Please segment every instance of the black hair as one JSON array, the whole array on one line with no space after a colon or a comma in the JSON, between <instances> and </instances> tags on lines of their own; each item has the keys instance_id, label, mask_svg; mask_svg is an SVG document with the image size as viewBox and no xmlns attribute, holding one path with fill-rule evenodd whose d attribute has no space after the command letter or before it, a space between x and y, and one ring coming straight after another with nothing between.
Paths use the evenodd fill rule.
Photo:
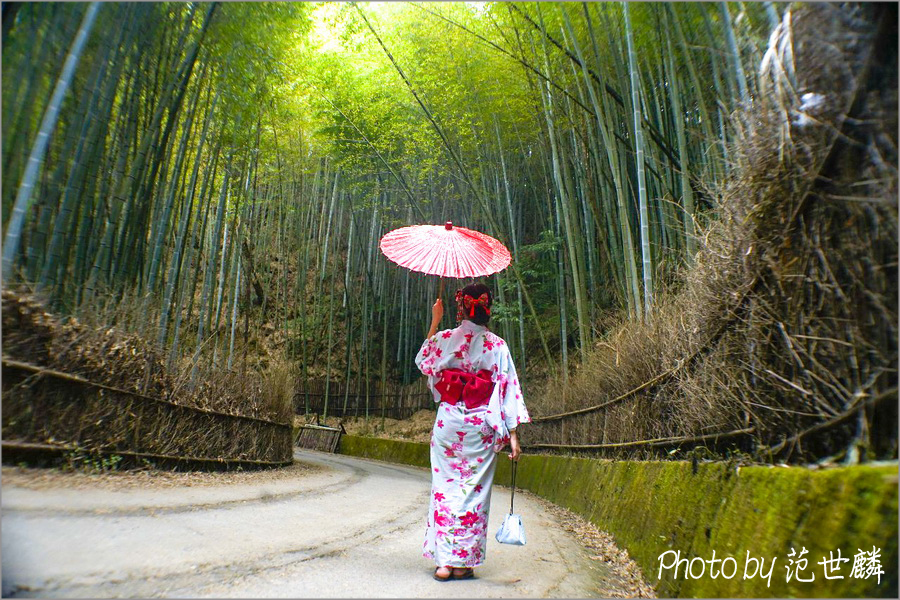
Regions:
<instances>
[{"instance_id":1,"label":"black hair","mask_svg":"<svg viewBox=\"0 0 900 600\"><path fill-rule=\"evenodd\" d=\"M488 309L491 305L493 300L491 289L486 285L482 283L473 283L464 287L460 292L462 297L468 296L472 298L477 298L486 293L488 296ZM486 326L490 319L490 314L484 307L480 305L475 305L474 316L469 316L468 311L463 310L463 318L469 320L478 325Z\"/></svg>"}]
</instances>

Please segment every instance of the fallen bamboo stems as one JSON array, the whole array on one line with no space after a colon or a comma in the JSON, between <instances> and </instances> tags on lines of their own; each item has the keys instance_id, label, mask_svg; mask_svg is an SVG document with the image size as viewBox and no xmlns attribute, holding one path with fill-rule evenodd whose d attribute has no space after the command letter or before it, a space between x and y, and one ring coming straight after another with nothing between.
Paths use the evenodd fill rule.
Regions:
<instances>
[{"instance_id":1,"label":"fallen bamboo stems","mask_svg":"<svg viewBox=\"0 0 900 600\"><path fill-rule=\"evenodd\" d=\"M898 393L898 388L894 387L870 399L859 402L842 413L826 421L818 423L792 436L773 446L765 448L760 452L763 454L776 454L782 451L789 445L792 447L804 437L813 433L818 432L843 423L852 417L861 410L867 407L874 406L889 398L896 398Z\"/></svg>"},{"instance_id":2,"label":"fallen bamboo stems","mask_svg":"<svg viewBox=\"0 0 900 600\"><path fill-rule=\"evenodd\" d=\"M527 448L584 450L595 450L649 446L654 447L676 445L713 440L725 439L738 436L752 434L755 430L754 426L748 428L726 432L687 437L658 438L654 439L615 443L578 445L568 444L555 444L543 443L528 445Z\"/></svg>"},{"instance_id":3,"label":"fallen bamboo stems","mask_svg":"<svg viewBox=\"0 0 900 600\"><path fill-rule=\"evenodd\" d=\"M631 390L617 397L597 405L567 412L543 417L535 417L531 420L534 423L555 421L570 417L597 411L627 399L633 396L639 392L651 387L670 377L683 367L684 363L682 363Z\"/></svg>"}]
</instances>

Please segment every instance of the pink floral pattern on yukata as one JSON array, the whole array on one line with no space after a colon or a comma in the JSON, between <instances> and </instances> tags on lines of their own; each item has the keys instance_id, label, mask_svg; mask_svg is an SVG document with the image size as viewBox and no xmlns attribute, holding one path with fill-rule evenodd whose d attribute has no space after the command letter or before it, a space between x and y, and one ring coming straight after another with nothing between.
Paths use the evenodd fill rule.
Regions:
<instances>
[{"instance_id":1,"label":"pink floral pattern on yukata","mask_svg":"<svg viewBox=\"0 0 900 600\"><path fill-rule=\"evenodd\" d=\"M436 419L431 442L431 459L434 471L423 552L424 556L435 561L436 565L466 566L473 567L482 564L485 557L491 486L496 463L496 455L493 450L493 431L484 425L484 406L469 410L462 406L441 404L438 410L440 418ZM480 426L472 425L480 421ZM439 422L445 426L438 427Z\"/></svg>"},{"instance_id":2,"label":"pink floral pattern on yukata","mask_svg":"<svg viewBox=\"0 0 900 600\"><path fill-rule=\"evenodd\" d=\"M509 429L530 421L508 347L502 338L469 321L463 321L458 328L440 332L424 342L415 360L422 373L428 376L428 384L439 404L440 397L433 387L443 369L456 367L472 374L486 368L491 372L495 387L488 405L469 410L463 405L440 404L431 437L432 493L422 554L440 566L479 566L485 558L490 499L497 454L509 441Z\"/></svg>"},{"instance_id":3,"label":"pink floral pattern on yukata","mask_svg":"<svg viewBox=\"0 0 900 600\"><path fill-rule=\"evenodd\" d=\"M470 321L464 319L457 328L439 332L424 342L415 360L422 373L428 376L428 384L434 395L435 402L440 402L439 394L435 392L433 386L443 369L456 367L472 374L486 368L493 373L492 378L498 385L492 400L494 412L487 420L492 424L494 430L500 434L498 441L507 437L508 431L523 423L531 422L525 403L515 367L508 347L504 340L483 326L476 325ZM498 416L501 410L503 414L501 426ZM501 451L502 447L495 450Z\"/></svg>"}]
</instances>

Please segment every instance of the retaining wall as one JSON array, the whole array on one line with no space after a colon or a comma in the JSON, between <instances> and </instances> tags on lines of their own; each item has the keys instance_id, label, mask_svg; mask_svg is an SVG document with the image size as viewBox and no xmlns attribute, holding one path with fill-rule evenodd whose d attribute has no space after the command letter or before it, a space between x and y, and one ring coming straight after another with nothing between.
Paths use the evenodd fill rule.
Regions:
<instances>
[{"instance_id":1,"label":"retaining wall","mask_svg":"<svg viewBox=\"0 0 900 600\"><path fill-rule=\"evenodd\" d=\"M615 537L642 568L647 579L655 584L660 597L897 597L898 465L845 467L815 470L799 467L736 467L718 463L616 461L527 454L521 458L516 484L584 517ZM343 436L340 451L345 454L429 468L428 445L356 436ZM852 577L855 556L862 550L870 551L880 548L881 579ZM841 549L840 570L828 573L844 579L827 579L821 560ZM812 582L788 580L788 566L794 575L799 559L808 561L799 576ZM509 462L501 459L496 476L498 482L509 481ZM762 573L772 573L769 579L754 574L755 559L765 558ZM664 566L682 559L676 576L674 567L661 570L661 554ZM736 567L736 574L729 580L720 572L724 565L726 576ZM730 558L735 562L715 562L711 571L710 561ZM689 566L696 578L684 575Z\"/></svg>"}]
</instances>

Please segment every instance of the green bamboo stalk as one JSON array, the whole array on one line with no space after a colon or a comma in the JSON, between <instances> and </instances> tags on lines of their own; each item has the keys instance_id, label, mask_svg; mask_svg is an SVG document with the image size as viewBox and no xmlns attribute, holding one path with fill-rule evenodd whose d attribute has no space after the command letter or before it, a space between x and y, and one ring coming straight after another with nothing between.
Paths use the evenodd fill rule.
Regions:
<instances>
[{"instance_id":1,"label":"green bamboo stalk","mask_svg":"<svg viewBox=\"0 0 900 600\"><path fill-rule=\"evenodd\" d=\"M722 18L726 41L729 50L728 57L732 70L731 72L736 81L742 102L749 102L749 94L747 82L740 59L740 53L735 36L729 10L726 2L719 2L719 7Z\"/></svg>"},{"instance_id":2,"label":"green bamboo stalk","mask_svg":"<svg viewBox=\"0 0 900 600\"><path fill-rule=\"evenodd\" d=\"M637 317L640 313L640 294L638 288L638 276L628 210L626 204L625 175L620 166L621 159L614 135L615 119L604 94L598 97L591 82L580 48L574 35L570 35L573 40L574 49L582 67L582 72L591 102L597 115L597 124L600 131L615 189L618 208L618 221L621 238L622 254L624 258L627 286L625 290L626 305L631 315ZM598 49L592 26L588 22L595 60L599 62Z\"/></svg>"},{"instance_id":3,"label":"green bamboo stalk","mask_svg":"<svg viewBox=\"0 0 900 600\"><path fill-rule=\"evenodd\" d=\"M187 147L192 131L196 109L202 86L198 84L183 128L182 135L175 161L172 178L164 202L164 207L155 227L155 232L152 257L148 277L147 290L149 295L155 292L156 282L161 264L163 250L165 243L165 235L168 229L171 213L174 207L176 190L176 181L180 174L187 154ZM203 80L203 72L199 78ZM199 160L195 162L199 164Z\"/></svg>"},{"instance_id":4,"label":"green bamboo stalk","mask_svg":"<svg viewBox=\"0 0 900 600\"><path fill-rule=\"evenodd\" d=\"M694 216L695 212L693 192L690 182L690 161L685 133L684 112L681 103L681 95L680 84L675 69L671 39L666 28L666 37L668 52L668 60L666 64L669 72L667 79L671 86L669 97L671 102L681 167L680 173L682 197L682 219L686 244L687 262L691 265L697 249Z\"/></svg>"},{"instance_id":5,"label":"green bamboo stalk","mask_svg":"<svg viewBox=\"0 0 900 600\"><path fill-rule=\"evenodd\" d=\"M553 99L549 88L544 88L542 96L542 102L544 106L544 112L551 152L552 171L558 194L557 210L561 209L572 276L575 299L579 341L579 350L582 354L582 359L588 347L587 324L584 308L582 273L581 260L576 245L576 237L580 234L576 229L576 225L570 214L570 199L571 195L565 183L569 180L563 176L560 154L557 142L557 136L554 125L554 118ZM549 59L545 41L543 42L545 70L549 71ZM543 18L538 7L539 21L543 29Z\"/></svg>"},{"instance_id":6,"label":"green bamboo stalk","mask_svg":"<svg viewBox=\"0 0 900 600\"><path fill-rule=\"evenodd\" d=\"M210 243L210 249L205 269L204 283L201 294L201 300L199 309L197 339L191 373L191 382L195 384L199 363L199 357L206 340L207 312L210 294L212 293L213 281L218 263L219 251L219 240L221 235L229 189L229 181L233 155L233 150L229 154L224 171L215 222Z\"/></svg>"},{"instance_id":7,"label":"green bamboo stalk","mask_svg":"<svg viewBox=\"0 0 900 600\"><path fill-rule=\"evenodd\" d=\"M91 95L73 156L73 164L62 193L61 207L54 224L52 235L46 254L47 258L40 273L37 288L39 292L55 287L57 270L62 258L64 237L68 228L72 215L76 210L76 203L82 199L78 185L82 185L87 168L86 155L92 154L100 128L101 121L97 116L97 107L104 98L102 87L109 94L110 83L116 84L116 75L112 75L103 87L106 69L113 54L112 47L98 60L99 66L97 75L94 79ZM116 43L115 48L120 45L126 30L122 29L122 35ZM120 66L123 61L116 61Z\"/></svg>"},{"instance_id":8,"label":"green bamboo stalk","mask_svg":"<svg viewBox=\"0 0 900 600\"><path fill-rule=\"evenodd\" d=\"M704 88L701 84L694 59L682 27L680 18L672 4L665 4L669 18L668 22L673 26L685 65L688 71L691 87L694 91L693 99L700 112L700 120L706 143L711 145L711 156L707 163L714 179L721 170L721 148L713 141L717 139L713 129L713 122L708 110L706 102L706 96L703 92ZM680 168L685 172L689 172L688 168L682 163ZM717 61L712 61L712 68L717 69ZM671 33L666 28L667 39ZM670 50L670 58L675 62Z\"/></svg>"},{"instance_id":9,"label":"green bamboo stalk","mask_svg":"<svg viewBox=\"0 0 900 600\"><path fill-rule=\"evenodd\" d=\"M624 2L625 28L629 60L629 68L631 79L631 84L636 154L636 167L638 179L638 189L641 230L641 237L644 295L644 305L645 317L649 319L653 297L653 272L650 248L650 238L645 175L643 139L640 94L640 82L631 26L629 5Z\"/></svg>"},{"instance_id":10,"label":"green bamboo stalk","mask_svg":"<svg viewBox=\"0 0 900 600\"><path fill-rule=\"evenodd\" d=\"M6 285L13 272L14 262L17 255L26 214L31 204L33 190L36 178L46 152L50 137L57 124L62 101L67 91L88 36L96 18L100 5L95 2L88 7L54 90L53 96L42 120L40 130L30 153L25 173L19 188L4 239L3 248L2 281Z\"/></svg>"},{"instance_id":11,"label":"green bamboo stalk","mask_svg":"<svg viewBox=\"0 0 900 600\"><path fill-rule=\"evenodd\" d=\"M30 137L30 124L33 116L39 109L46 113L49 104L38 102L38 95L42 88L43 72L46 65L57 64L51 55L52 45L50 38L65 31L62 25L64 11L51 4L53 14L47 20L43 35L37 36L29 47L37 46L40 50L35 61L29 63L29 68L25 71L28 75L24 85L23 101L9 105L19 107L9 135L9 140L24 140ZM12 192L17 189L17 182L21 182L22 168L20 162L23 154L8 147L4 151L3 174L3 221L4 233L8 228L11 218L11 213L17 194ZM4 98L4 109L7 103ZM35 34L41 30L39 26ZM4 134L4 142L8 136ZM30 165L26 162L25 169ZM3 127L6 129L6 120Z\"/></svg>"}]
</instances>

